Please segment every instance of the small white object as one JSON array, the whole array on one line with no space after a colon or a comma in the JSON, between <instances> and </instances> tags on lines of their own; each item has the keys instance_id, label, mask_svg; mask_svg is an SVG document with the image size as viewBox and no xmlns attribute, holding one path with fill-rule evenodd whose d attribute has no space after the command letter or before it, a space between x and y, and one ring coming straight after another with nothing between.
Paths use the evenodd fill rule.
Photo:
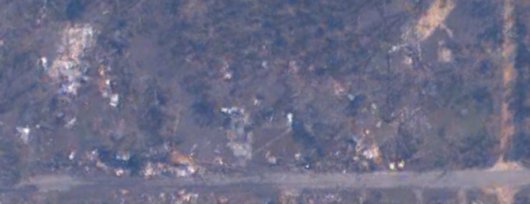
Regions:
<instances>
[{"instance_id":1,"label":"small white object","mask_svg":"<svg viewBox=\"0 0 530 204\"><path fill-rule=\"evenodd\" d=\"M413 59L411 57L407 56L405 56L403 60L403 63L407 65L411 65L413 63Z\"/></svg>"},{"instance_id":2,"label":"small white object","mask_svg":"<svg viewBox=\"0 0 530 204\"><path fill-rule=\"evenodd\" d=\"M389 165L389 169L393 171L396 169L395 163L394 162L390 162Z\"/></svg>"},{"instance_id":3,"label":"small white object","mask_svg":"<svg viewBox=\"0 0 530 204\"><path fill-rule=\"evenodd\" d=\"M369 135L370 134L370 130L369 129L365 129L364 132L365 135Z\"/></svg>"},{"instance_id":4,"label":"small white object","mask_svg":"<svg viewBox=\"0 0 530 204\"><path fill-rule=\"evenodd\" d=\"M68 84L63 84L62 88L62 92L63 91L66 93L74 95L77 95L77 91L80 86L80 84L78 82L74 81Z\"/></svg>"},{"instance_id":5,"label":"small white object","mask_svg":"<svg viewBox=\"0 0 530 204\"><path fill-rule=\"evenodd\" d=\"M261 66L266 69L268 68L268 62L266 61L262 61Z\"/></svg>"},{"instance_id":6,"label":"small white object","mask_svg":"<svg viewBox=\"0 0 530 204\"><path fill-rule=\"evenodd\" d=\"M222 107L220 111L223 113L228 114L244 114L245 112L246 111L242 108L238 107L233 106L235 107Z\"/></svg>"},{"instance_id":7,"label":"small white object","mask_svg":"<svg viewBox=\"0 0 530 204\"><path fill-rule=\"evenodd\" d=\"M378 121L376 124L376 128L380 128L382 125L382 121Z\"/></svg>"},{"instance_id":8,"label":"small white object","mask_svg":"<svg viewBox=\"0 0 530 204\"><path fill-rule=\"evenodd\" d=\"M265 155L266 158L268 163L273 164L277 164L277 159L276 157L272 155L270 151L267 151Z\"/></svg>"},{"instance_id":9,"label":"small white object","mask_svg":"<svg viewBox=\"0 0 530 204\"><path fill-rule=\"evenodd\" d=\"M76 121L76 117L75 117L71 119L65 124L66 129L67 128L69 128L73 127L74 124L75 126Z\"/></svg>"},{"instance_id":10,"label":"small white object","mask_svg":"<svg viewBox=\"0 0 530 204\"><path fill-rule=\"evenodd\" d=\"M403 169L405 165L405 161L404 160L400 160L402 161L398 162L398 167L399 169Z\"/></svg>"},{"instance_id":11,"label":"small white object","mask_svg":"<svg viewBox=\"0 0 530 204\"><path fill-rule=\"evenodd\" d=\"M234 107L222 107L221 110L222 113L230 114L236 111L236 108Z\"/></svg>"},{"instance_id":12,"label":"small white object","mask_svg":"<svg viewBox=\"0 0 530 204\"><path fill-rule=\"evenodd\" d=\"M293 121L293 113L288 113L286 117L287 117L287 120L289 127L292 125Z\"/></svg>"},{"instance_id":13,"label":"small white object","mask_svg":"<svg viewBox=\"0 0 530 204\"><path fill-rule=\"evenodd\" d=\"M48 62L46 57L41 57L40 59L40 63L42 67L46 70L47 70L48 66Z\"/></svg>"},{"instance_id":14,"label":"small white object","mask_svg":"<svg viewBox=\"0 0 530 204\"><path fill-rule=\"evenodd\" d=\"M369 150L364 150L366 151L362 151L364 152L362 153L364 157L368 159L372 159L374 158L374 154L373 152Z\"/></svg>"},{"instance_id":15,"label":"small white object","mask_svg":"<svg viewBox=\"0 0 530 204\"><path fill-rule=\"evenodd\" d=\"M117 161L118 160L127 161L130 159L130 153L128 152L119 152L116 156Z\"/></svg>"},{"instance_id":16,"label":"small white object","mask_svg":"<svg viewBox=\"0 0 530 204\"><path fill-rule=\"evenodd\" d=\"M255 97L253 100L253 105L257 105L255 106L260 105L261 101L259 99Z\"/></svg>"},{"instance_id":17,"label":"small white object","mask_svg":"<svg viewBox=\"0 0 530 204\"><path fill-rule=\"evenodd\" d=\"M157 173L155 169L155 166L150 162L149 161L145 167L144 166L143 173L144 177L148 178L153 176L157 175Z\"/></svg>"},{"instance_id":18,"label":"small white object","mask_svg":"<svg viewBox=\"0 0 530 204\"><path fill-rule=\"evenodd\" d=\"M218 156L214 158L214 163L222 166L223 165L225 164L223 158Z\"/></svg>"},{"instance_id":19,"label":"small white object","mask_svg":"<svg viewBox=\"0 0 530 204\"><path fill-rule=\"evenodd\" d=\"M73 160L75 158L76 154L75 150L74 152L73 150L71 153L70 151L69 157L68 155L69 160Z\"/></svg>"},{"instance_id":20,"label":"small white object","mask_svg":"<svg viewBox=\"0 0 530 204\"><path fill-rule=\"evenodd\" d=\"M125 170L123 169L119 168L115 170L115 175L117 176L121 176L125 174Z\"/></svg>"},{"instance_id":21,"label":"small white object","mask_svg":"<svg viewBox=\"0 0 530 204\"><path fill-rule=\"evenodd\" d=\"M225 74L223 78L227 80L233 79L232 78L232 73L228 72L226 73Z\"/></svg>"},{"instance_id":22,"label":"small white object","mask_svg":"<svg viewBox=\"0 0 530 204\"><path fill-rule=\"evenodd\" d=\"M31 133L31 129L27 126L23 127L16 127L16 129L20 137L24 143L28 143L29 139L29 134Z\"/></svg>"},{"instance_id":23,"label":"small white object","mask_svg":"<svg viewBox=\"0 0 530 204\"><path fill-rule=\"evenodd\" d=\"M389 51L389 53L392 53L397 51L402 47L399 45L393 45Z\"/></svg>"},{"instance_id":24,"label":"small white object","mask_svg":"<svg viewBox=\"0 0 530 204\"><path fill-rule=\"evenodd\" d=\"M117 94L113 94L110 96L110 100L109 105L113 107L117 107L119 103L119 95Z\"/></svg>"},{"instance_id":25,"label":"small white object","mask_svg":"<svg viewBox=\"0 0 530 204\"><path fill-rule=\"evenodd\" d=\"M302 158L302 157L301 153L297 153L294 155L296 161L297 160L301 160Z\"/></svg>"}]
</instances>

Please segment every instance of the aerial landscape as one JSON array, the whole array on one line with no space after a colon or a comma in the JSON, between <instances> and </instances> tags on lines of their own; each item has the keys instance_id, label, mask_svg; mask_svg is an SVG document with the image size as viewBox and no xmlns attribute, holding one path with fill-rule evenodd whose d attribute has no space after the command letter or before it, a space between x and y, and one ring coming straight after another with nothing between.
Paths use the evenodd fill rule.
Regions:
<instances>
[{"instance_id":1,"label":"aerial landscape","mask_svg":"<svg viewBox=\"0 0 530 204\"><path fill-rule=\"evenodd\" d=\"M530 20L530 1L524 0L198 0L117 0L101 1L79 0L0 0L0 203L80 203L299 204L339 203L356 204L530 204Z\"/></svg>"}]
</instances>

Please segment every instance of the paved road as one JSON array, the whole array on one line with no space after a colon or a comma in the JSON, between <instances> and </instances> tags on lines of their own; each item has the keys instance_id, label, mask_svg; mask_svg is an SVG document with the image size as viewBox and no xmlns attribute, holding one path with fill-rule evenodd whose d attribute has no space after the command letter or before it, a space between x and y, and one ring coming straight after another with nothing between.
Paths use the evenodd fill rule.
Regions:
<instances>
[{"instance_id":1,"label":"paved road","mask_svg":"<svg viewBox=\"0 0 530 204\"><path fill-rule=\"evenodd\" d=\"M390 188L401 187L424 188L456 188L461 189L480 188L498 186L508 186L514 188L530 185L530 170L508 170L502 171L480 170L467 170L447 172L436 171L420 173L404 172L386 172L361 174L345 173L314 174L310 173L273 173L251 176L231 176L216 174L207 174L195 177L181 178L148 179L140 178L101 177L90 179L79 179L62 175L50 175L34 177L19 184L18 188L24 189L29 186L35 186L42 192L53 190L59 190L66 191L78 188L96 187L101 188L131 188L140 187L150 189L169 189L187 187L198 187L205 188L214 187L243 186L250 185L258 187L274 186L297 189L308 188L318 189L339 188L357 189L366 188Z\"/></svg>"}]
</instances>

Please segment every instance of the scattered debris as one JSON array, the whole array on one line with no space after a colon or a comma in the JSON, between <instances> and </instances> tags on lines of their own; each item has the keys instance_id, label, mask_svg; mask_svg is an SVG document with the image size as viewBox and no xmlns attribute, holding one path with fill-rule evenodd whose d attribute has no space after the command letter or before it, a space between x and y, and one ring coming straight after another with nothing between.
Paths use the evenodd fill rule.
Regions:
<instances>
[{"instance_id":1,"label":"scattered debris","mask_svg":"<svg viewBox=\"0 0 530 204\"><path fill-rule=\"evenodd\" d=\"M234 156L248 160L252 158L252 147L250 143L246 142L242 143L243 142L230 142L229 141L228 146L233 152ZM252 138L251 137L249 134L248 139Z\"/></svg>"},{"instance_id":2,"label":"scattered debris","mask_svg":"<svg viewBox=\"0 0 530 204\"><path fill-rule=\"evenodd\" d=\"M89 160L95 162L96 167L101 170L107 173L117 175L133 175L139 174L142 170L144 166L144 162L141 160L140 155L132 155L127 151L117 151L111 150L104 148L100 148L94 150L88 154Z\"/></svg>"},{"instance_id":3,"label":"scattered debris","mask_svg":"<svg viewBox=\"0 0 530 204\"><path fill-rule=\"evenodd\" d=\"M220 204L227 204L229 203L229 199L223 196L221 196L217 198L217 203Z\"/></svg>"},{"instance_id":4,"label":"scattered debris","mask_svg":"<svg viewBox=\"0 0 530 204\"><path fill-rule=\"evenodd\" d=\"M182 190L177 193L178 200L174 203L182 204L187 203L194 203L192 204L198 203L198 200L199 194L195 193L190 193L185 190Z\"/></svg>"},{"instance_id":5,"label":"scattered debris","mask_svg":"<svg viewBox=\"0 0 530 204\"><path fill-rule=\"evenodd\" d=\"M297 201L300 196L300 192L295 190L289 189L285 189L287 190L282 190L280 193L278 200L280 204L291 204L298 203L298 201Z\"/></svg>"},{"instance_id":6,"label":"scattered debris","mask_svg":"<svg viewBox=\"0 0 530 204\"><path fill-rule=\"evenodd\" d=\"M223 60L222 62L223 64L221 68L221 71L223 75L223 79L225 80L229 80L232 79L233 75L232 71L230 70L230 66L228 62L226 61L228 60Z\"/></svg>"},{"instance_id":7,"label":"scattered debris","mask_svg":"<svg viewBox=\"0 0 530 204\"><path fill-rule=\"evenodd\" d=\"M370 159L375 159L379 157L380 155L379 149L376 145L372 145L372 147L367 149L362 152L364 153L362 153L365 158Z\"/></svg>"},{"instance_id":8,"label":"scattered debris","mask_svg":"<svg viewBox=\"0 0 530 204\"><path fill-rule=\"evenodd\" d=\"M304 151L304 157L321 156L323 156L324 152L322 145L317 139L317 138L310 128L307 127L303 121L297 118L294 118L292 124L291 129L292 137L296 143L298 143L302 145Z\"/></svg>"},{"instance_id":9,"label":"scattered debris","mask_svg":"<svg viewBox=\"0 0 530 204\"><path fill-rule=\"evenodd\" d=\"M335 80L332 80L333 90L334 94L337 96L341 96L345 94L346 93L346 89L343 84L342 85L339 81Z\"/></svg>"},{"instance_id":10,"label":"scattered debris","mask_svg":"<svg viewBox=\"0 0 530 204\"><path fill-rule=\"evenodd\" d=\"M388 53L394 53L407 47L414 47L418 50L418 54L420 59L422 58L421 49L419 43L424 41L432 35L437 28L440 28L447 32L450 37L454 36L452 32L444 23L446 19L451 12L455 7L453 0L435 0L431 5L428 10L424 13L416 23L415 26L407 30L403 33L402 37L405 42L400 44L394 45L388 50ZM414 59L410 57L404 57L403 63L409 65L414 63Z\"/></svg>"},{"instance_id":11,"label":"scattered debris","mask_svg":"<svg viewBox=\"0 0 530 204\"><path fill-rule=\"evenodd\" d=\"M176 150L170 151L169 160L172 164L176 165L177 168L170 171L176 172L176 175L181 177L195 174L198 170L199 169L198 167L193 160L192 156L185 155Z\"/></svg>"},{"instance_id":12,"label":"scattered debris","mask_svg":"<svg viewBox=\"0 0 530 204\"><path fill-rule=\"evenodd\" d=\"M98 77L99 75L98 84L98 88L103 98L109 99L109 105L112 107L117 107L119 104L120 98L119 94L115 93L114 92L112 88L111 80L107 73L108 72L112 69L108 66L100 65L98 69Z\"/></svg>"},{"instance_id":13,"label":"scattered debris","mask_svg":"<svg viewBox=\"0 0 530 204\"><path fill-rule=\"evenodd\" d=\"M142 173L145 178L150 178L155 176L160 175L161 171L159 167L155 164L149 161L143 169Z\"/></svg>"},{"instance_id":14,"label":"scattered debris","mask_svg":"<svg viewBox=\"0 0 530 204\"><path fill-rule=\"evenodd\" d=\"M381 164L382 161L381 154L379 147L375 144L372 144L370 147L363 150L362 151L362 156L367 159L369 160L373 160L375 163L380 164Z\"/></svg>"},{"instance_id":15,"label":"scattered debris","mask_svg":"<svg viewBox=\"0 0 530 204\"><path fill-rule=\"evenodd\" d=\"M289 60L288 69L289 73L291 73L295 74L299 72L300 68L298 64L295 60L291 60L290 62Z\"/></svg>"},{"instance_id":16,"label":"scattered debris","mask_svg":"<svg viewBox=\"0 0 530 204\"><path fill-rule=\"evenodd\" d=\"M60 91L67 94L76 95L81 81L85 78L84 75L88 67L82 59L84 57L86 50L92 47L95 42L94 37L96 32L90 24L84 24L82 25L77 24L73 25L68 25L63 29L62 34L61 43L58 48L58 52L57 56L47 71L49 77L62 85ZM41 58L41 63L47 62L46 58Z\"/></svg>"},{"instance_id":17,"label":"scattered debris","mask_svg":"<svg viewBox=\"0 0 530 204\"><path fill-rule=\"evenodd\" d=\"M514 203L515 194L519 190L504 186L493 185L493 186L486 188L483 189L484 192L488 194L491 194L496 195L498 203L503 204L510 204Z\"/></svg>"},{"instance_id":18,"label":"scattered debris","mask_svg":"<svg viewBox=\"0 0 530 204\"><path fill-rule=\"evenodd\" d=\"M235 107L229 108L221 108L221 112L225 113L229 117L230 121L229 127L227 131L227 137L229 141L227 145L232 151L235 157L239 158L240 162L244 163L252 158L252 144L253 136L252 132L247 129L250 124L249 118L250 118L243 108Z\"/></svg>"}]
</instances>

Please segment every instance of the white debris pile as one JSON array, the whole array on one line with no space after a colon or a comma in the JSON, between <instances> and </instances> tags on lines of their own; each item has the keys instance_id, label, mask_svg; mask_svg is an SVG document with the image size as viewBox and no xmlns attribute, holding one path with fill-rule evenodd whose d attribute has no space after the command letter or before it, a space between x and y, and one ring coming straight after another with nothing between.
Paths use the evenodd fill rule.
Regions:
<instances>
[{"instance_id":1,"label":"white debris pile","mask_svg":"<svg viewBox=\"0 0 530 204\"><path fill-rule=\"evenodd\" d=\"M112 107L117 107L119 103L119 98L120 100L119 94L115 93L112 88L111 84L111 80L107 73L112 69L108 66L103 66L103 65L98 68L98 73L99 77L98 82L98 87L102 97L109 100L109 105Z\"/></svg>"},{"instance_id":2,"label":"white debris pile","mask_svg":"<svg viewBox=\"0 0 530 204\"><path fill-rule=\"evenodd\" d=\"M47 58L41 58L41 63L46 70L49 77L55 81L60 83L61 87L60 91L63 93L76 95L81 81L85 77L83 76L87 68L87 63L83 62L83 58L87 50L94 46L95 39L94 41L95 32L94 28L88 24L81 25L66 25L61 34L61 43L58 47L57 56L52 63L50 67L48 67Z\"/></svg>"},{"instance_id":3,"label":"white debris pile","mask_svg":"<svg viewBox=\"0 0 530 204\"><path fill-rule=\"evenodd\" d=\"M372 145L368 148L366 148L362 151L362 155L367 159L373 160L374 159L379 159L380 157L380 153L379 149L377 145Z\"/></svg>"},{"instance_id":4,"label":"white debris pile","mask_svg":"<svg viewBox=\"0 0 530 204\"><path fill-rule=\"evenodd\" d=\"M372 161L379 165L382 161L382 155L378 145L373 140L368 137L370 133L370 132L367 128L361 136L360 134L360 138L355 139L356 141L355 151L354 158L353 156L354 161L359 161L364 165L368 165L367 161Z\"/></svg>"},{"instance_id":5,"label":"white debris pile","mask_svg":"<svg viewBox=\"0 0 530 204\"><path fill-rule=\"evenodd\" d=\"M192 156L184 154L176 150L172 150L169 155L170 161L175 167L171 168L170 172L172 172L177 176L181 177L188 176L195 174L199 169L199 167L195 162L192 157Z\"/></svg>"},{"instance_id":6,"label":"white debris pile","mask_svg":"<svg viewBox=\"0 0 530 204\"><path fill-rule=\"evenodd\" d=\"M145 178L149 178L161 175L162 174L169 174L173 175L177 177L184 177L191 176L199 172L200 166L196 163L191 155L187 155L176 150L172 150L172 151L168 153L168 162L149 162L143 167L142 173Z\"/></svg>"},{"instance_id":7,"label":"white debris pile","mask_svg":"<svg viewBox=\"0 0 530 204\"><path fill-rule=\"evenodd\" d=\"M405 161L403 160L399 160L401 161L393 162L389 162L388 167L388 169L392 171L403 170L405 166Z\"/></svg>"},{"instance_id":8,"label":"white debris pile","mask_svg":"<svg viewBox=\"0 0 530 204\"><path fill-rule=\"evenodd\" d=\"M197 166L193 165L188 165L176 166L161 162L149 162L143 167L142 171L142 175L146 178L150 178L158 176L165 174L169 174L173 175L177 177L184 177L191 176L197 173L199 171L198 170Z\"/></svg>"},{"instance_id":9,"label":"white debris pile","mask_svg":"<svg viewBox=\"0 0 530 204\"><path fill-rule=\"evenodd\" d=\"M191 193L186 191L187 190L180 190L177 194L177 200L174 202L179 204L182 203L182 204L189 203L198 203L199 194L195 193Z\"/></svg>"},{"instance_id":10,"label":"white debris pile","mask_svg":"<svg viewBox=\"0 0 530 204\"><path fill-rule=\"evenodd\" d=\"M221 108L221 112L227 115L230 119L230 127L227 131L227 136L229 141L228 146L232 151L235 157L239 158L242 163L244 163L252 158L252 132L245 129L250 125L249 118L249 114L245 112L244 108L236 107L232 107L228 108Z\"/></svg>"},{"instance_id":11,"label":"white debris pile","mask_svg":"<svg viewBox=\"0 0 530 204\"><path fill-rule=\"evenodd\" d=\"M128 163L131 157L130 153L127 151L120 151L111 156L114 158L111 158L103 159L102 154L100 150L95 149L85 154L85 157L88 161L95 162L93 163L97 169L109 174L112 174L119 177L124 176L131 175L132 171L131 169L124 166L116 165L109 161L109 159L114 160L112 161L121 163L125 164ZM71 151L68 157L70 160L74 160L76 157L76 151Z\"/></svg>"}]
</instances>

